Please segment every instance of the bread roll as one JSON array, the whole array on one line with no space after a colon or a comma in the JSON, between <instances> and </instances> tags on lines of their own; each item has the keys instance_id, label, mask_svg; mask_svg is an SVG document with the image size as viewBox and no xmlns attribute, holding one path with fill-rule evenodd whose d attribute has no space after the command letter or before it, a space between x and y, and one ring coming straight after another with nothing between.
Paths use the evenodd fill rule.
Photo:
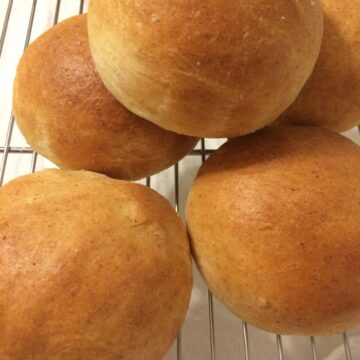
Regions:
<instances>
[{"instance_id":1,"label":"bread roll","mask_svg":"<svg viewBox=\"0 0 360 360\"><path fill-rule=\"evenodd\" d=\"M93 66L88 45L86 15L74 17L55 26L30 45L19 63L14 88L13 109L17 123L28 142L36 151L64 169L84 169L103 173L116 178L133 180L154 174L174 164L193 149L198 139L178 135L164 130L132 114L113 98L103 85Z\"/></svg>"},{"instance_id":2,"label":"bread roll","mask_svg":"<svg viewBox=\"0 0 360 360\"><path fill-rule=\"evenodd\" d=\"M152 190L140 185L114 180L94 173L53 170L49 170L19 178L0 189L0 329L0 359L17 360L33 359L42 360L161 360L178 334L188 306L192 283L191 264L187 237L180 220L167 201Z\"/></svg>"},{"instance_id":3,"label":"bread roll","mask_svg":"<svg viewBox=\"0 0 360 360\"><path fill-rule=\"evenodd\" d=\"M360 324L360 148L349 140L339 135L320 128L304 127L273 127L229 142L207 160L201 169L191 190L186 212L193 253L199 268L211 291L233 312L257 327L280 334L319 335L339 333Z\"/></svg>"},{"instance_id":4,"label":"bread roll","mask_svg":"<svg viewBox=\"0 0 360 360\"><path fill-rule=\"evenodd\" d=\"M360 124L360 0L321 0L324 13L324 37L320 55L313 73L297 99L279 120L283 123L289 123L321 126L336 131L342 132Z\"/></svg>"},{"instance_id":5,"label":"bread roll","mask_svg":"<svg viewBox=\"0 0 360 360\"><path fill-rule=\"evenodd\" d=\"M194 1L184 0L163 1L91 0L88 23L90 46L95 64L105 85L116 98L131 111L166 129L188 135L206 137L231 137L251 132L272 122L288 107L298 94L312 71L320 49L323 23L321 9L317 0L229 0Z\"/></svg>"}]
</instances>

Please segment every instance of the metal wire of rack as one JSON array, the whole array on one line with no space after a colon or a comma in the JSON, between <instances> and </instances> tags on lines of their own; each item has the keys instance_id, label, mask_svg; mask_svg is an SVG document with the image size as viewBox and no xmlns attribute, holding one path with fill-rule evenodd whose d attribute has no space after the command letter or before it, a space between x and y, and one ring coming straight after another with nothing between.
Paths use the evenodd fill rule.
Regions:
<instances>
[{"instance_id":1,"label":"metal wire of rack","mask_svg":"<svg viewBox=\"0 0 360 360\"><path fill-rule=\"evenodd\" d=\"M31 160L28 172L34 172L37 168L38 155L28 146L22 146L12 145L12 140L14 129L16 126L13 115L9 113L9 118L4 143L0 145L0 186L4 184L6 170L13 165L9 160L10 155L14 154L24 156L31 156ZM217 354L214 304L214 300L211 292L207 289L208 324L209 356L201 359L220 360L233 360L219 358ZM243 346L243 354L239 353L235 359L256 360L252 353L252 349L250 339L249 325L242 320L238 329L238 336L242 338ZM4 45L8 34L9 22L14 11L14 4L17 0L8 0L0 36L0 61L3 54ZM36 12L39 6L39 0L32 0L30 11L27 22L27 29L23 48L24 52L29 45L32 36L34 21ZM174 196L175 199L174 204L175 210L180 213L180 170L181 162L173 166ZM202 163L206 160L206 156L212 153L215 149L207 149L206 144L206 139L201 139L200 148L193 150L187 157L200 157ZM283 360L287 359L283 344L283 337L279 335L273 335L276 346L276 359ZM185 360L183 348L182 334L180 333L175 344L174 359L179 360ZM316 339L313 337L309 337L309 352L312 360L320 360ZM353 360L350 346L348 334L344 333L342 339L345 360ZM53 26L58 22L62 4L62 0L56 0L53 19ZM78 14L83 13L87 5L87 0L78 0ZM152 177L146 179L145 184L150 187L152 186ZM186 360L199 360L198 358L186 357Z\"/></svg>"}]
</instances>

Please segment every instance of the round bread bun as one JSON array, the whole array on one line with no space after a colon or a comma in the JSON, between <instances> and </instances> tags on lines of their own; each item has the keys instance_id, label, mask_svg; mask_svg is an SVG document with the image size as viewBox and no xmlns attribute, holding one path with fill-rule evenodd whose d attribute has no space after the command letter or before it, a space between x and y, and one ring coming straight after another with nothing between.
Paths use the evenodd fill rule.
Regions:
<instances>
[{"instance_id":1,"label":"round bread bun","mask_svg":"<svg viewBox=\"0 0 360 360\"><path fill-rule=\"evenodd\" d=\"M106 87L123 105L136 114L166 129L183 134L205 137L231 137L249 133L274 121L295 99L313 70L320 48L323 24L321 8L317 0L227 0L195 1L177 0L165 2L142 0L133 1L115 0L91 0L88 21L90 47L95 64Z\"/></svg>"},{"instance_id":2,"label":"round bread bun","mask_svg":"<svg viewBox=\"0 0 360 360\"><path fill-rule=\"evenodd\" d=\"M360 324L360 147L338 134L316 127L288 127L269 128L229 142L207 160L201 169L191 190L187 206L187 222L194 256L198 266L211 291L234 313L257 327L279 334L319 335L339 333Z\"/></svg>"},{"instance_id":3,"label":"round bread bun","mask_svg":"<svg viewBox=\"0 0 360 360\"><path fill-rule=\"evenodd\" d=\"M188 239L181 221L167 201L155 192L141 185L114 180L98 174L82 171L49 170L19 178L0 189L0 326L2 334L0 338L0 359L76 360L160 360L168 350L179 332L187 310L192 284L192 273Z\"/></svg>"},{"instance_id":4,"label":"round bread bun","mask_svg":"<svg viewBox=\"0 0 360 360\"><path fill-rule=\"evenodd\" d=\"M195 138L178 135L165 130L129 112L106 90L96 72L91 59L87 36L86 15L73 17L53 27L30 45L23 56L18 66L14 87L13 108L15 117L21 131L31 146L39 153L49 159L63 169L90 170L106 174L115 178L134 180L152 175L174 164L194 148L197 142Z\"/></svg>"},{"instance_id":5,"label":"round bread bun","mask_svg":"<svg viewBox=\"0 0 360 360\"><path fill-rule=\"evenodd\" d=\"M324 36L319 58L314 71L309 80L296 100L280 119L283 124L315 125L324 127L335 131L342 132L360 124L360 0L321 0L324 13Z\"/></svg>"}]
</instances>

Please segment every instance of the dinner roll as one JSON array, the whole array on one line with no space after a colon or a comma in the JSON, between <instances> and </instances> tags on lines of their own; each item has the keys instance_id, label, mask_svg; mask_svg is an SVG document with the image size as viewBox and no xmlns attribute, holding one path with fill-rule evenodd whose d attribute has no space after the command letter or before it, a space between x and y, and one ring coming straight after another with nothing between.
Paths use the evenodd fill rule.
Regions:
<instances>
[{"instance_id":1,"label":"dinner roll","mask_svg":"<svg viewBox=\"0 0 360 360\"><path fill-rule=\"evenodd\" d=\"M317 125L336 131L342 132L360 124L360 44L359 40L360 34L360 0L321 0L324 13L324 38L319 58L313 73L297 99L281 118L282 123Z\"/></svg>"},{"instance_id":2,"label":"dinner roll","mask_svg":"<svg viewBox=\"0 0 360 360\"><path fill-rule=\"evenodd\" d=\"M298 94L312 71L319 52L322 35L322 13L318 0L194 0L153 1L143 0L91 0L88 23L90 46L95 64L106 87L128 109L162 127L183 134L205 137L231 137L251 132L272 122L288 107Z\"/></svg>"},{"instance_id":3,"label":"dinner roll","mask_svg":"<svg viewBox=\"0 0 360 360\"><path fill-rule=\"evenodd\" d=\"M37 39L26 51L19 64L14 86L13 109L17 123L28 142L36 151L64 169L84 169L99 172L117 178L133 180L154 174L174 164L193 149L198 139L178 135L164 130L134 115L127 110L106 90L94 68L90 54L87 35L86 15L71 18L54 27Z\"/></svg>"},{"instance_id":4,"label":"dinner roll","mask_svg":"<svg viewBox=\"0 0 360 360\"><path fill-rule=\"evenodd\" d=\"M0 189L0 329L0 359L17 360L33 359L42 360L160 360L168 350L179 331L188 306L192 283L192 273L188 240L180 220L168 202L158 194L144 186L110 179L102 175L83 171L48 170L19 178Z\"/></svg>"},{"instance_id":5,"label":"dinner roll","mask_svg":"<svg viewBox=\"0 0 360 360\"><path fill-rule=\"evenodd\" d=\"M320 335L339 333L360 324L360 147L340 135L318 128L306 127L273 127L229 142L207 160L201 169L191 190L187 206L187 224L192 243L193 254L200 270L210 289L230 310L252 324L265 330L283 334Z\"/></svg>"}]
</instances>

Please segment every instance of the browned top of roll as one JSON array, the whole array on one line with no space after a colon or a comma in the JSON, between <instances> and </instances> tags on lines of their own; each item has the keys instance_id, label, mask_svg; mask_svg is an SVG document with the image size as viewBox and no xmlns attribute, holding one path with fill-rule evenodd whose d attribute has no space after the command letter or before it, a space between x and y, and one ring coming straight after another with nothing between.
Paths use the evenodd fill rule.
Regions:
<instances>
[{"instance_id":1,"label":"browned top of roll","mask_svg":"<svg viewBox=\"0 0 360 360\"><path fill-rule=\"evenodd\" d=\"M176 337L184 319L191 293L191 263L187 236L179 218L168 202L158 194L144 186L110 179L102 175L81 171L48 170L16 179L0 189L0 326L2 333L0 340L0 359L23 360L27 359L132 360L136 359L159 360L165 354Z\"/></svg>"},{"instance_id":2,"label":"browned top of roll","mask_svg":"<svg viewBox=\"0 0 360 360\"><path fill-rule=\"evenodd\" d=\"M91 0L89 10L89 38L93 58L100 75L108 89L131 111L163 127L176 132L205 137L227 137L245 134L267 125L278 117L294 100L310 75L316 61L320 48L323 24L321 8L318 0L195 0L151 1L145 0L131 1Z\"/></svg>"},{"instance_id":3,"label":"browned top of roll","mask_svg":"<svg viewBox=\"0 0 360 360\"><path fill-rule=\"evenodd\" d=\"M19 63L14 88L13 108L17 123L28 141L38 152L65 169L84 169L105 173L111 176L126 179L135 179L154 174L178 161L195 146L197 139L176 134L165 130L133 114L126 109L106 90L94 68L91 58L88 43L86 21L86 15L72 17L53 27L30 45Z\"/></svg>"},{"instance_id":4,"label":"browned top of roll","mask_svg":"<svg viewBox=\"0 0 360 360\"><path fill-rule=\"evenodd\" d=\"M360 324L360 147L342 136L320 128L303 126L267 128L254 134L232 140L211 156L202 167L191 190L187 207L187 221L196 260L211 289L232 311L257 326L273 332L289 334L327 334L343 331Z\"/></svg>"},{"instance_id":5,"label":"browned top of roll","mask_svg":"<svg viewBox=\"0 0 360 360\"><path fill-rule=\"evenodd\" d=\"M321 126L332 130L342 132L360 124L360 0L320 0L324 13L324 34L322 46L319 57L313 73L297 99L280 119L284 123L300 124Z\"/></svg>"}]
</instances>

